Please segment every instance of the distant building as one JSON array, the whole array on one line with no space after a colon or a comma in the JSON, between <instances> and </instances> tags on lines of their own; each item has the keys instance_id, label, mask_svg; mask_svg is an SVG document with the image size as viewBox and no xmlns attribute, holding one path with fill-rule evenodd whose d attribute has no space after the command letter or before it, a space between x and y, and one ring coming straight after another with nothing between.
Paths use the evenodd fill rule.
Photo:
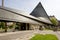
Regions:
<instances>
[{"instance_id":1,"label":"distant building","mask_svg":"<svg viewBox=\"0 0 60 40\"><path fill-rule=\"evenodd\" d=\"M58 20L57 30L59 30L60 32L60 20Z\"/></svg>"},{"instance_id":2,"label":"distant building","mask_svg":"<svg viewBox=\"0 0 60 40\"><path fill-rule=\"evenodd\" d=\"M27 16L26 13L20 10L12 9L14 8L2 7L4 8L0 7L0 21L3 22L1 21L8 22L19 23L20 24L19 28L21 29L19 30L39 30L40 27L43 26L41 27L46 26L52 26L53 25L50 20L44 9L41 4L42 3L39 3L36 8L32 11L31 15L28 14ZM10 23L8 23L8 24L9 24Z\"/></svg>"},{"instance_id":3,"label":"distant building","mask_svg":"<svg viewBox=\"0 0 60 40\"><path fill-rule=\"evenodd\" d=\"M58 25L60 28L60 20L58 20Z\"/></svg>"},{"instance_id":4,"label":"distant building","mask_svg":"<svg viewBox=\"0 0 60 40\"><path fill-rule=\"evenodd\" d=\"M49 16L49 18L55 18L57 21L57 18L53 15L54 16Z\"/></svg>"}]
</instances>

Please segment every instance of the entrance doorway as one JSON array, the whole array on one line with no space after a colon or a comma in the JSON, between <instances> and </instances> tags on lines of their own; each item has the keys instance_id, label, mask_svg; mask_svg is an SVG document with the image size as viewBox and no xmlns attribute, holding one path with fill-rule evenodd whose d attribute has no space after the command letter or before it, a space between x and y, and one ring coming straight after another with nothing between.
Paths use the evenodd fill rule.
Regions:
<instances>
[{"instance_id":1,"label":"entrance doorway","mask_svg":"<svg viewBox=\"0 0 60 40\"><path fill-rule=\"evenodd\" d=\"M16 23L17 27L14 29L21 30L29 30L30 28L28 23Z\"/></svg>"},{"instance_id":2,"label":"entrance doorway","mask_svg":"<svg viewBox=\"0 0 60 40\"><path fill-rule=\"evenodd\" d=\"M29 24L27 23L21 23L21 30L29 30Z\"/></svg>"},{"instance_id":3,"label":"entrance doorway","mask_svg":"<svg viewBox=\"0 0 60 40\"><path fill-rule=\"evenodd\" d=\"M26 30L26 23L21 23L21 30Z\"/></svg>"}]
</instances>

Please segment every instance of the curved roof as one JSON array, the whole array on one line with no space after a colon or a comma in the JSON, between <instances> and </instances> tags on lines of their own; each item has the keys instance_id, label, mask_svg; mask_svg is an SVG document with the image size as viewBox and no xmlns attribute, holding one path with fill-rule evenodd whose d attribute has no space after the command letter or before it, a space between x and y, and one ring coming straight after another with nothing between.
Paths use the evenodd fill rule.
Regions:
<instances>
[{"instance_id":1,"label":"curved roof","mask_svg":"<svg viewBox=\"0 0 60 40\"><path fill-rule=\"evenodd\" d=\"M6 19L11 20L12 19L12 21L25 22L26 23L40 24L40 23L45 23L45 24L52 24L50 21L47 22L47 21L43 20L43 19L39 19L31 15L27 14L25 12L18 10L15 9L4 7L4 8L0 7L0 21L2 17L5 21ZM9 18L9 19L8 18ZM13 19L12 18L13 18Z\"/></svg>"}]
</instances>

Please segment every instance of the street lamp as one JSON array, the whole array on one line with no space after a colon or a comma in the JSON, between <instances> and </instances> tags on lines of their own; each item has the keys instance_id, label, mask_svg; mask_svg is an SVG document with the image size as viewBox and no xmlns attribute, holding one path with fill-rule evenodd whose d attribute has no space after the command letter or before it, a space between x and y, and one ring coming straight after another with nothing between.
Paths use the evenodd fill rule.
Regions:
<instances>
[{"instance_id":1,"label":"street lamp","mask_svg":"<svg viewBox=\"0 0 60 40\"><path fill-rule=\"evenodd\" d=\"M4 0L2 0L2 9L4 6Z\"/></svg>"}]
</instances>

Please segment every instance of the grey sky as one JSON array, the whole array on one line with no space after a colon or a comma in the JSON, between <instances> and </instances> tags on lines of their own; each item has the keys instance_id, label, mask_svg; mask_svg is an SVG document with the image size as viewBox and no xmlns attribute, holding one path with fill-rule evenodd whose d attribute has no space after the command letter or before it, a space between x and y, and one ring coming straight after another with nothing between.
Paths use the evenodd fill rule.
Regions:
<instances>
[{"instance_id":1,"label":"grey sky","mask_svg":"<svg viewBox=\"0 0 60 40\"><path fill-rule=\"evenodd\" d=\"M39 2L41 2L48 15L55 15L55 16L59 21L60 19L60 0L5 0L5 6L17 9L25 11L29 13L31 13L31 12ZM1 4L1 0L0 1L0 6Z\"/></svg>"}]
</instances>

